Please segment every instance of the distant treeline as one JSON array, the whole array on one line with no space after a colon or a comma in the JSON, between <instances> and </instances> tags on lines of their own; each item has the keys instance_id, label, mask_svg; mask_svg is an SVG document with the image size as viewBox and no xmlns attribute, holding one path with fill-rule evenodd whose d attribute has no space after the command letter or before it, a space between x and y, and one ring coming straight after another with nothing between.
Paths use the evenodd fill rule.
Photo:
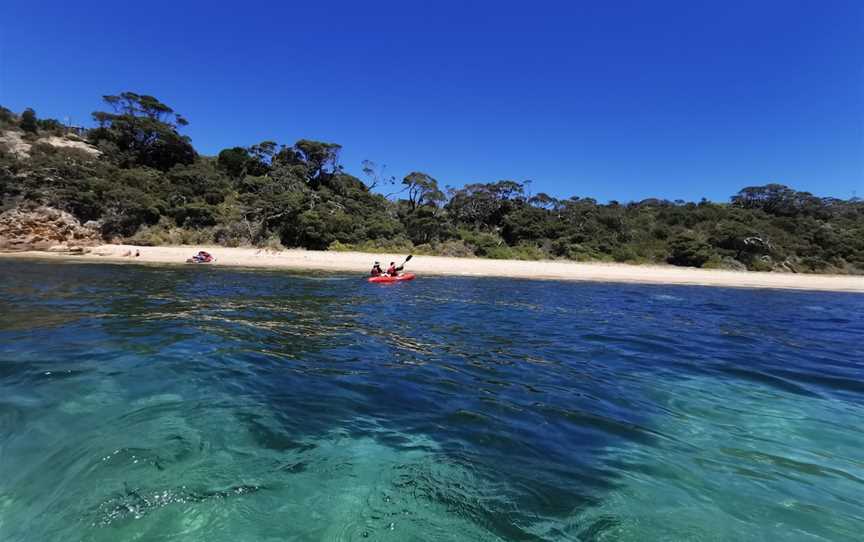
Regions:
<instances>
[{"instance_id":1,"label":"distant treeline","mask_svg":"<svg viewBox=\"0 0 864 542\"><path fill-rule=\"evenodd\" d=\"M557 199L543 193L529 194L525 184L510 180L471 184L458 188L441 187L430 174L414 171L398 182L373 162L363 163L364 181L346 172L338 161L340 145L303 139L289 146L268 140L251 146L223 149L216 157L200 156L180 130L188 121L155 98L129 92L103 98L108 110L92 114L96 125L81 136L101 151L99 155L38 142L45 135L77 136L55 119L39 119L31 109L17 115L0 106L0 130L15 131L32 144L28 158L0 145L0 192L4 210L18 205L43 204L69 211L83 222L94 221L108 241L116 239L142 244L215 244L343 250L394 251L494 258L595 260L626 262L663 262L686 266L805 272L864 273L864 201L822 198L777 184L744 188L727 203L645 200L638 202L601 204L590 198Z\"/></svg>"}]
</instances>

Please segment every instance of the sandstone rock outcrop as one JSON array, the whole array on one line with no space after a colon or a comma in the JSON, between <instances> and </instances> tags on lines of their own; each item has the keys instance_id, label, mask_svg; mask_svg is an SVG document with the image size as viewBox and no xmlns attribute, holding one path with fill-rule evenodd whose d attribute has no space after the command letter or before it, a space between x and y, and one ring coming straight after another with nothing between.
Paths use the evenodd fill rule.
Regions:
<instances>
[{"instance_id":1,"label":"sandstone rock outcrop","mask_svg":"<svg viewBox=\"0 0 864 542\"><path fill-rule=\"evenodd\" d=\"M74 149L85 152L93 156L98 156L102 153L97 148L74 135L58 136L52 135L50 136L42 137L35 142L50 145L54 147ZM11 130L6 131L0 131L0 144L20 159L25 159L30 157L31 150L34 143L24 139L22 132Z\"/></svg>"},{"instance_id":2,"label":"sandstone rock outcrop","mask_svg":"<svg viewBox=\"0 0 864 542\"><path fill-rule=\"evenodd\" d=\"M18 208L0 214L0 249L9 250L65 250L80 252L83 247L98 245L103 242L99 231L91 225L83 226L72 214L49 207L40 207L32 209Z\"/></svg>"}]
</instances>

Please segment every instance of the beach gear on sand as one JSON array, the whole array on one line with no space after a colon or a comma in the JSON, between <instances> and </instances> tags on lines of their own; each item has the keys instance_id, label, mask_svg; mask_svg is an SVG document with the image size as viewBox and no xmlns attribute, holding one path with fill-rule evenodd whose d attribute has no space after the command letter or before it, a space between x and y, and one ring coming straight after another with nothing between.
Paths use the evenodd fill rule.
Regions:
<instances>
[{"instance_id":1,"label":"beach gear on sand","mask_svg":"<svg viewBox=\"0 0 864 542\"><path fill-rule=\"evenodd\" d=\"M212 255L205 251L200 251L194 256L186 260L187 263L212 263L215 259Z\"/></svg>"}]
</instances>

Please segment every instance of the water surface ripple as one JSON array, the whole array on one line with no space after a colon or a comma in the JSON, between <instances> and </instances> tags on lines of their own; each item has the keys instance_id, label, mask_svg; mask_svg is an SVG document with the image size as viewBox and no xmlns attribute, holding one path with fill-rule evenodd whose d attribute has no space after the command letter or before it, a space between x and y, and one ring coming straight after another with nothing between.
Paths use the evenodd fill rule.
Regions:
<instances>
[{"instance_id":1,"label":"water surface ripple","mask_svg":"<svg viewBox=\"0 0 864 542\"><path fill-rule=\"evenodd\" d=\"M190 267L163 268L0 261L0 539L4 541L471 540L730 540L857 540L864 529L864 346L864 295L430 277L400 285L371 285L354 276L293 274Z\"/></svg>"}]
</instances>

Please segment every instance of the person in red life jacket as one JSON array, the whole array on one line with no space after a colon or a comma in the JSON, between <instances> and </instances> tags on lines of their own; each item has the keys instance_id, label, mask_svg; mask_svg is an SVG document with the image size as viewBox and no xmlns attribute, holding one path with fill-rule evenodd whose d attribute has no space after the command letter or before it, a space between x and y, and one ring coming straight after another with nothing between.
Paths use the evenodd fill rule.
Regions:
<instances>
[{"instance_id":1,"label":"person in red life jacket","mask_svg":"<svg viewBox=\"0 0 864 542\"><path fill-rule=\"evenodd\" d=\"M394 277L398 276L399 272L402 268L401 266L397 268L395 265L395 262L390 262L390 264L387 270L387 275Z\"/></svg>"},{"instance_id":2,"label":"person in red life jacket","mask_svg":"<svg viewBox=\"0 0 864 542\"><path fill-rule=\"evenodd\" d=\"M370 276L375 277L377 277L383 275L384 273L380 266L380 264L378 261L374 261L373 267L370 273Z\"/></svg>"}]
</instances>

